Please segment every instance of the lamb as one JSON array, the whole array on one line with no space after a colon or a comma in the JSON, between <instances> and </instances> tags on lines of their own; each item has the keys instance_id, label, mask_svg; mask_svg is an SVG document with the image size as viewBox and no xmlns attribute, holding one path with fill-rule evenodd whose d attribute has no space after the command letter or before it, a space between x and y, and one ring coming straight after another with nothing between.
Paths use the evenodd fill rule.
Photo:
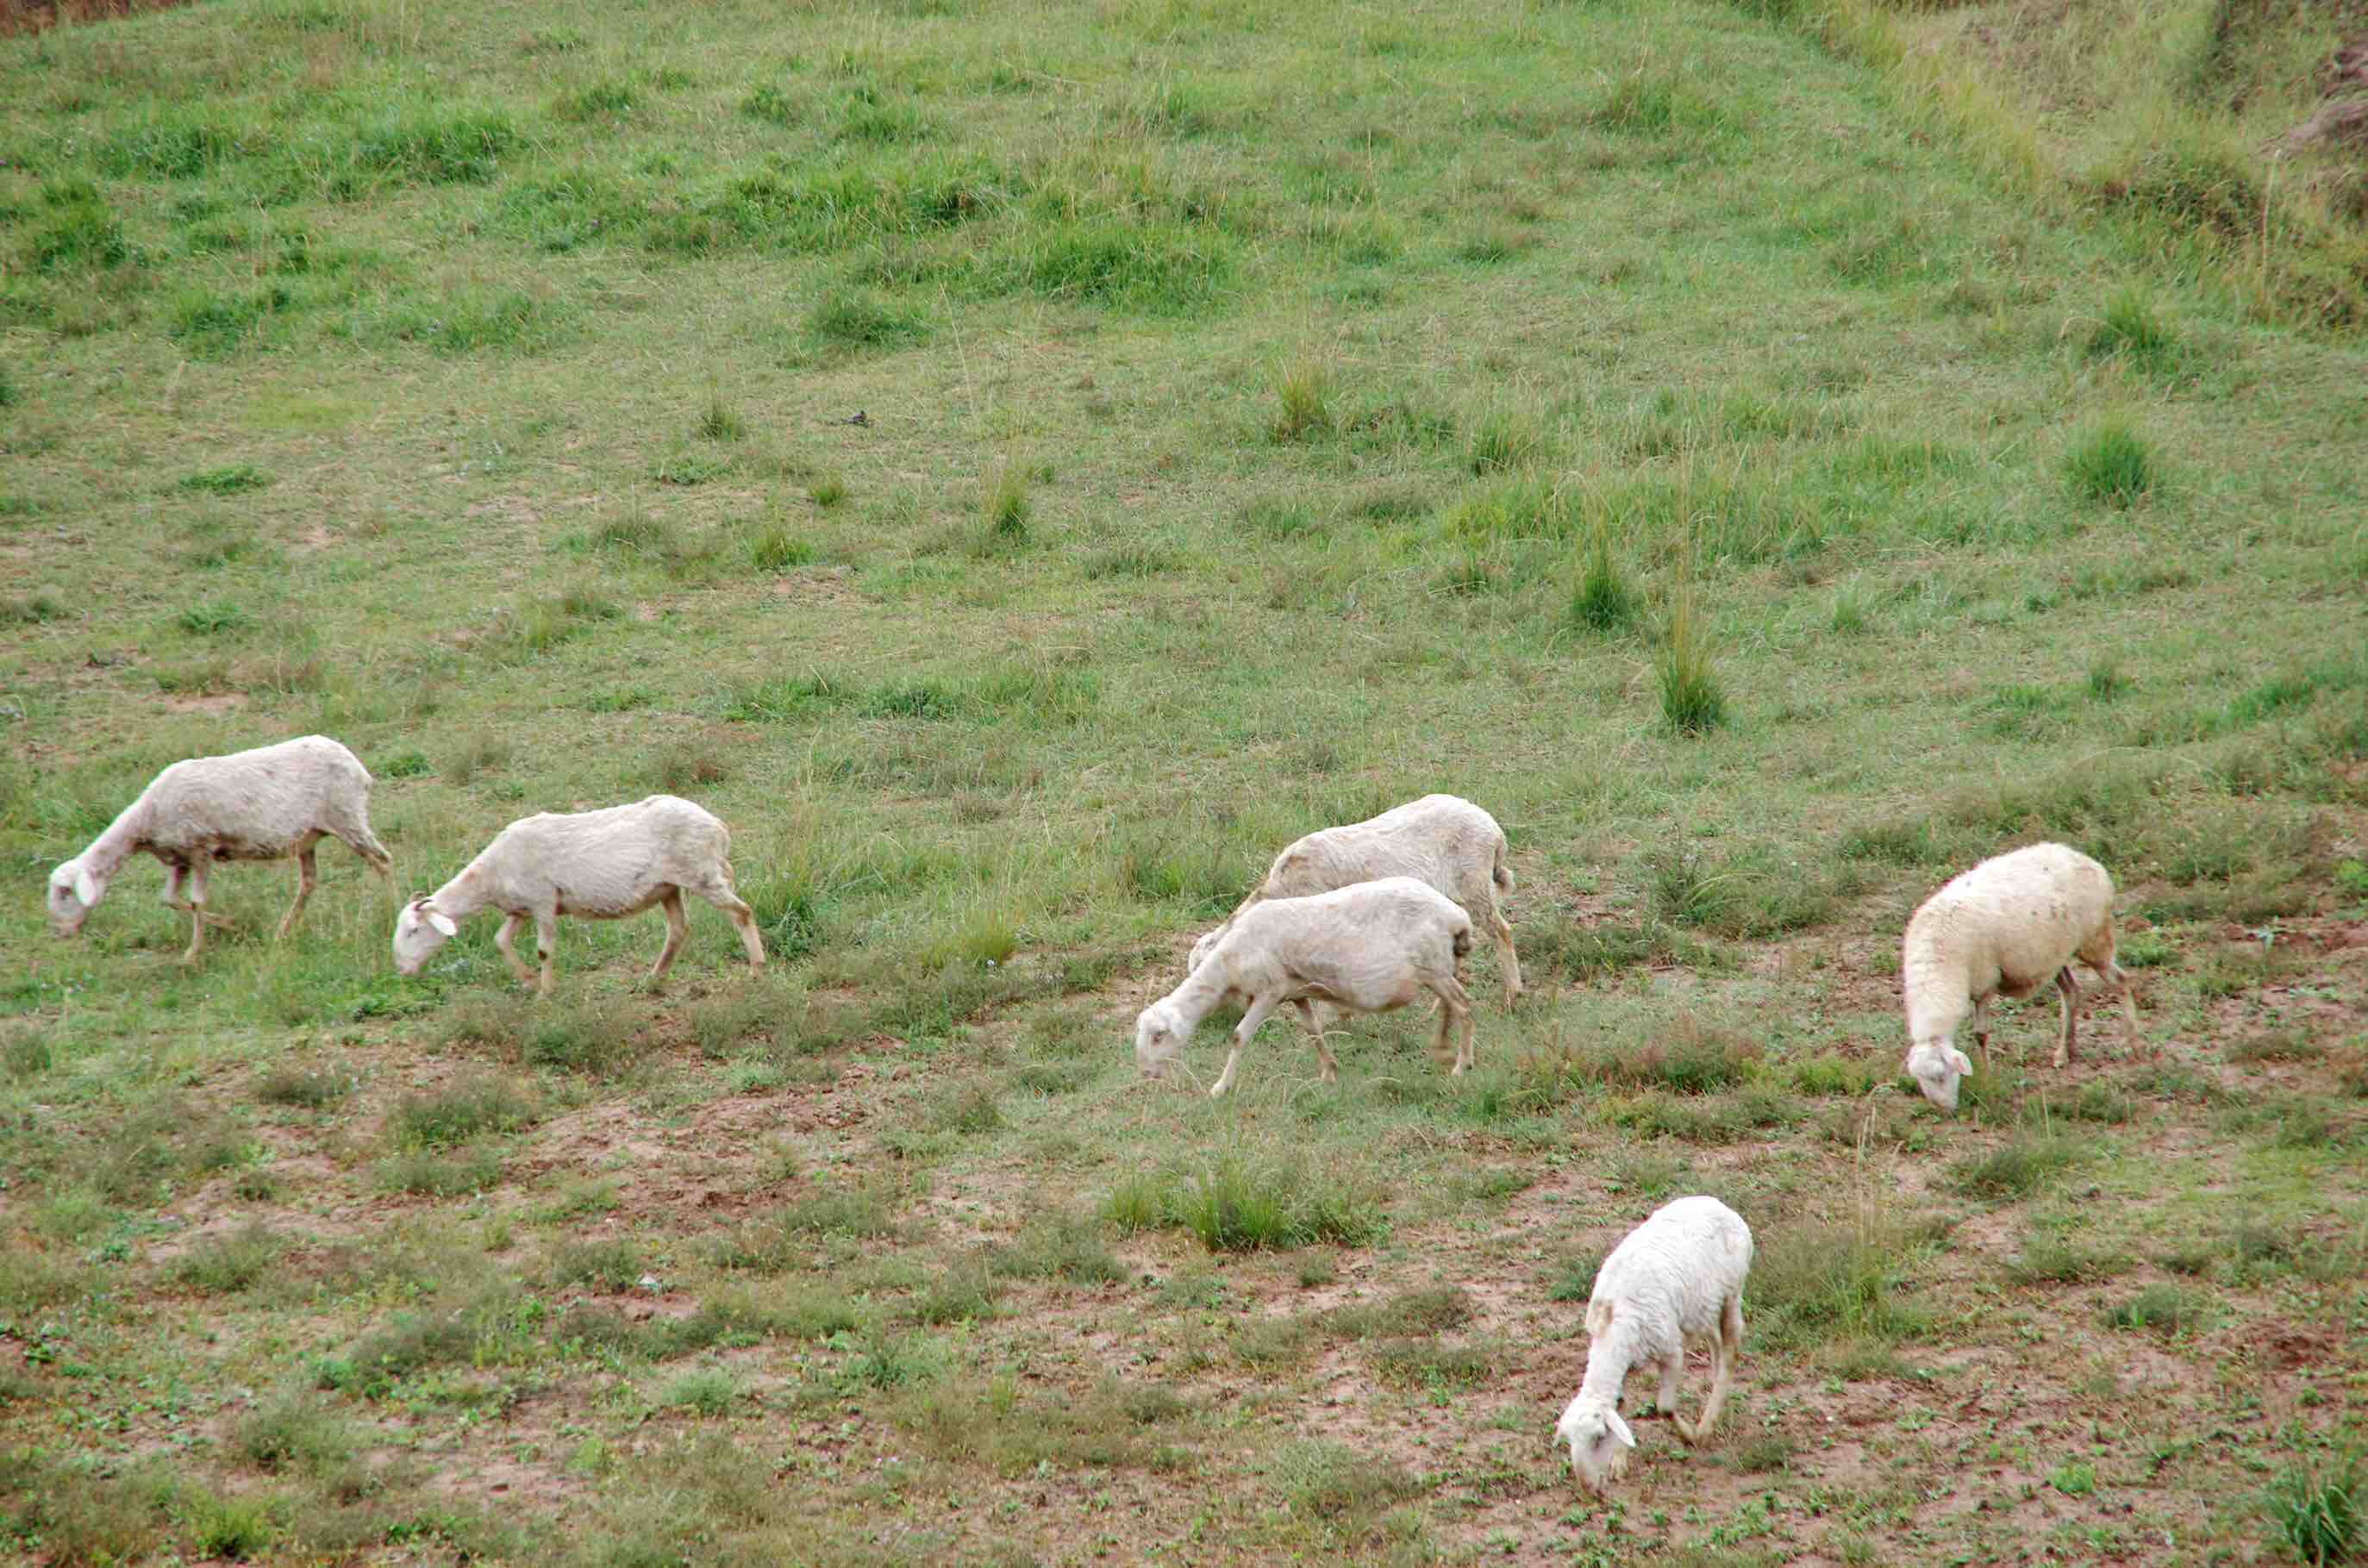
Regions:
<instances>
[{"instance_id":1,"label":"lamb","mask_svg":"<svg viewBox=\"0 0 2368 1568\"><path fill-rule=\"evenodd\" d=\"M1485 809L1453 795L1435 793L1396 807L1365 822L1317 830L1291 844L1276 858L1265 878L1221 926L1201 937L1192 949L1187 970L1196 969L1244 911L1265 900L1309 896L1368 881L1398 876L1415 876L1444 894L1486 927L1499 949L1505 1001L1509 1007L1522 989L1512 932L1497 902L1497 893L1514 891L1506 837L1495 819Z\"/></svg>"},{"instance_id":2,"label":"lamb","mask_svg":"<svg viewBox=\"0 0 2368 1568\"><path fill-rule=\"evenodd\" d=\"M1601 1496L1636 1444L1619 1409L1626 1376L1636 1366L1656 1367L1659 1377L1655 1403L1690 1444L1708 1437L1720 1414L1745 1332L1740 1298L1755 1249L1749 1227L1717 1199L1693 1195L1662 1207L1625 1237L1600 1267L1585 1319L1590 1342L1583 1381L1556 1423L1556 1439L1569 1446L1574 1471L1584 1487ZM1699 1420L1690 1427L1675 1412L1676 1394L1690 1342L1706 1342L1713 1357L1713 1380Z\"/></svg>"},{"instance_id":3,"label":"lamb","mask_svg":"<svg viewBox=\"0 0 2368 1568\"><path fill-rule=\"evenodd\" d=\"M1312 1003L1321 1000L1354 1012L1377 1013L1405 1006L1428 990L1443 1004L1433 1056L1461 1076L1474 1061L1472 1006L1456 966L1470 951L1472 922L1464 911L1424 881L1397 875L1310 896L1258 899L1236 911L1218 938L1179 986L1142 1010L1136 1024L1136 1062L1146 1077L1162 1078L1204 1017L1230 996L1247 1004L1213 1096L1223 1096L1233 1085L1243 1050L1269 1014L1286 1002L1294 1006L1313 1036L1325 1083L1337 1081L1337 1063L1314 1019ZM1451 1033L1459 1023L1463 1032L1460 1051L1451 1046Z\"/></svg>"},{"instance_id":4,"label":"lamb","mask_svg":"<svg viewBox=\"0 0 2368 1568\"><path fill-rule=\"evenodd\" d=\"M2075 1038L2076 985L2068 966L2076 956L2121 994L2131 1045L2139 1041L2139 1020L2128 976L2117 967L2112 917L2114 885L2100 863L2060 843L2041 843L1990 858L1950 881L1916 911L1905 931L1902 960L1905 1013L1911 1048L1905 1064L1927 1098L1946 1112L1955 1111L1960 1081L1973 1064L1952 1042L1960 1025L1971 1015L1976 1041L1987 1051L1987 1006L1994 994L2023 999L2053 977L2062 1001L2062 1030L2053 1064L2066 1067Z\"/></svg>"},{"instance_id":5,"label":"lamb","mask_svg":"<svg viewBox=\"0 0 2368 1568\"><path fill-rule=\"evenodd\" d=\"M382 878L391 876L392 859L369 825L367 809L372 777L349 749L331 738L310 735L238 753L184 760L165 767L82 853L55 868L48 881L48 911L58 937L75 937L127 858L146 850L167 869L162 903L192 917L192 938L180 961L193 965L203 950L207 926L228 919L207 910L209 874L215 862L296 859L300 875L295 899L276 929L280 939L291 933L317 883L314 847L323 835L336 835Z\"/></svg>"},{"instance_id":6,"label":"lamb","mask_svg":"<svg viewBox=\"0 0 2368 1568\"><path fill-rule=\"evenodd\" d=\"M633 803L577 813L541 813L511 823L469 864L434 892L415 897L399 915L393 937L396 967L405 976L415 975L464 919L490 906L507 916L494 940L520 983L535 983L541 996L552 991L556 925L561 915L620 919L662 905L669 933L648 980L660 983L679 952L689 930L681 894L692 892L724 912L738 928L752 968L762 969L766 956L752 910L735 892L729 859L730 832L719 819L695 803L669 795L654 795ZM530 918L535 923L541 966L539 982L513 948L514 934Z\"/></svg>"}]
</instances>

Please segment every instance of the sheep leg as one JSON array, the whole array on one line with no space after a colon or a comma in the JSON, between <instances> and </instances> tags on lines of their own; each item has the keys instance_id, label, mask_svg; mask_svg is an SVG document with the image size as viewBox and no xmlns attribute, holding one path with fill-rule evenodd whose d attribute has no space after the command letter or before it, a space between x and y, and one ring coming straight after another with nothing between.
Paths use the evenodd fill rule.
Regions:
<instances>
[{"instance_id":1,"label":"sheep leg","mask_svg":"<svg viewBox=\"0 0 2368 1568\"><path fill-rule=\"evenodd\" d=\"M190 895L188 909L192 916L192 936L190 944L178 960L185 965L193 965L203 951L205 930L209 918L203 907L206 902L211 857L205 850L199 850L192 854L188 867Z\"/></svg>"},{"instance_id":2,"label":"sheep leg","mask_svg":"<svg viewBox=\"0 0 2368 1568\"><path fill-rule=\"evenodd\" d=\"M228 926L235 923L227 915L205 911L181 895L187 874L187 867L176 865L167 868L167 881L160 895L160 902L167 908L176 913L199 915L208 923L217 926Z\"/></svg>"},{"instance_id":3,"label":"sheep leg","mask_svg":"<svg viewBox=\"0 0 2368 1568\"><path fill-rule=\"evenodd\" d=\"M526 923L528 916L522 914L509 913L495 935L495 944L516 977L522 983L533 984L535 977L533 971L518 954L514 943L515 935Z\"/></svg>"},{"instance_id":4,"label":"sheep leg","mask_svg":"<svg viewBox=\"0 0 2368 1568\"><path fill-rule=\"evenodd\" d=\"M336 835L359 858L382 879L392 881L392 857L365 826L358 829L338 829Z\"/></svg>"},{"instance_id":5,"label":"sheep leg","mask_svg":"<svg viewBox=\"0 0 2368 1568\"><path fill-rule=\"evenodd\" d=\"M2068 965L2060 970L2055 978L2055 983L2059 991L2062 1013L2062 1030L2058 1047L2054 1058L2054 1066L2061 1070L2069 1064L2076 1034L2076 1004L2078 992Z\"/></svg>"},{"instance_id":6,"label":"sheep leg","mask_svg":"<svg viewBox=\"0 0 2368 1568\"><path fill-rule=\"evenodd\" d=\"M1471 998L1457 977L1451 972L1432 980L1430 987L1442 1003L1438 1037L1433 1049L1434 1059L1443 1062L1452 1062L1450 1076L1461 1076L1474 1065L1474 1024ZM1450 1034L1460 1022L1462 1032L1462 1046L1451 1055Z\"/></svg>"},{"instance_id":7,"label":"sheep leg","mask_svg":"<svg viewBox=\"0 0 2368 1568\"><path fill-rule=\"evenodd\" d=\"M547 997L553 990L557 917L556 911L538 911L535 915L538 949L541 963L537 994Z\"/></svg>"},{"instance_id":8,"label":"sheep leg","mask_svg":"<svg viewBox=\"0 0 2368 1568\"><path fill-rule=\"evenodd\" d=\"M762 939L751 907L737 896L735 889L728 879L721 878L702 892L702 896L729 917L737 929L752 969L762 969L767 962Z\"/></svg>"},{"instance_id":9,"label":"sheep leg","mask_svg":"<svg viewBox=\"0 0 2368 1568\"><path fill-rule=\"evenodd\" d=\"M667 937L647 981L654 987L661 983L678 953L687 937L688 926L680 889L670 888L660 903L667 924Z\"/></svg>"},{"instance_id":10,"label":"sheep leg","mask_svg":"<svg viewBox=\"0 0 2368 1568\"><path fill-rule=\"evenodd\" d=\"M1239 1061L1244 1050L1258 1028L1280 1002L1280 997L1263 995L1255 997L1235 1032L1234 1042L1219 1082L1212 1088L1212 1097L1221 1097L1230 1090L1235 1081Z\"/></svg>"},{"instance_id":11,"label":"sheep leg","mask_svg":"<svg viewBox=\"0 0 2368 1568\"><path fill-rule=\"evenodd\" d=\"M286 939L291 933L317 883L314 840L307 840L299 848L295 857L298 869L298 886L294 900L276 930L276 939Z\"/></svg>"},{"instance_id":12,"label":"sheep leg","mask_svg":"<svg viewBox=\"0 0 2368 1568\"><path fill-rule=\"evenodd\" d=\"M2108 918L2075 955L2098 975L2104 984L2118 992L2123 1005L2128 1045L2134 1056L2142 1047L2142 1033L2130 977L2116 962L2116 944L2111 922Z\"/></svg>"},{"instance_id":13,"label":"sheep leg","mask_svg":"<svg viewBox=\"0 0 2368 1568\"><path fill-rule=\"evenodd\" d=\"M1500 915L1492 911L1489 918L1499 952L1505 1002L1508 1009L1522 993L1523 989L1511 926Z\"/></svg>"},{"instance_id":14,"label":"sheep leg","mask_svg":"<svg viewBox=\"0 0 2368 1568\"><path fill-rule=\"evenodd\" d=\"M1690 1441L1698 1442L1709 1436L1719 1417L1729 1386L1734 1363L1738 1355L1745 1333L1739 1296L1728 1296L1724 1304L1720 1330L1713 1346L1713 1378L1711 1391L1692 1432L1687 1435Z\"/></svg>"},{"instance_id":15,"label":"sheep leg","mask_svg":"<svg viewBox=\"0 0 2368 1568\"><path fill-rule=\"evenodd\" d=\"M1973 1031L1975 1040L1983 1055L1985 1071L1989 1066L1989 997L1986 995L1975 1001L1973 1016Z\"/></svg>"},{"instance_id":16,"label":"sheep leg","mask_svg":"<svg viewBox=\"0 0 2368 1568\"><path fill-rule=\"evenodd\" d=\"M1656 1412L1670 1418L1673 1423L1682 1426L1677 1415L1677 1401L1680 1378L1683 1367L1683 1357L1681 1353L1659 1364L1655 1403Z\"/></svg>"},{"instance_id":17,"label":"sheep leg","mask_svg":"<svg viewBox=\"0 0 2368 1568\"><path fill-rule=\"evenodd\" d=\"M2143 1041L2141 1027L2130 977L2110 957L2103 967L2102 972L2106 981L2119 991L2125 1019L2128 1042L2133 1054L2141 1050Z\"/></svg>"},{"instance_id":18,"label":"sheep leg","mask_svg":"<svg viewBox=\"0 0 2368 1568\"><path fill-rule=\"evenodd\" d=\"M1320 1027L1313 1006L1307 998L1294 999L1293 1005L1309 1034L1319 1059L1322 1080L1327 1085L1337 1083L1337 1060L1328 1049L1324 1031Z\"/></svg>"}]
</instances>

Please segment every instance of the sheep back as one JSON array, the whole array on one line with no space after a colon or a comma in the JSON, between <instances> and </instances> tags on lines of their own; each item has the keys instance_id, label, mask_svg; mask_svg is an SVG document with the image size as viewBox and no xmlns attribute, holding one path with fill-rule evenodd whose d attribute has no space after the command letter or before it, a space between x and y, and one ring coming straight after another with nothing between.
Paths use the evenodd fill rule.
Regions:
<instances>
[{"instance_id":1,"label":"sheep back","mask_svg":"<svg viewBox=\"0 0 2368 1568\"><path fill-rule=\"evenodd\" d=\"M315 831L359 826L368 835L362 819L372 778L349 748L326 736L312 735L225 756L184 760L163 769L139 801L145 819L142 840L166 858L179 858L200 849L222 859L276 859L290 854L298 842Z\"/></svg>"},{"instance_id":2,"label":"sheep back","mask_svg":"<svg viewBox=\"0 0 2368 1568\"><path fill-rule=\"evenodd\" d=\"M652 906L672 887L703 888L728 864L730 835L723 823L703 808L682 798L660 794L623 805L575 813L546 812L517 820L502 830L471 867L491 878L494 904L507 909L599 917L634 915Z\"/></svg>"},{"instance_id":3,"label":"sheep back","mask_svg":"<svg viewBox=\"0 0 2368 1568\"><path fill-rule=\"evenodd\" d=\"M1460 906L1422 880L1401 876L1371 881L1310 896L1264 900L1239 913L1204 960L1217 965L1228 990L1252 996L1281 989L1327 996L1359 1011L1380 1011L1409 1002L1423 989L1417 977L1425 970L1452 974L1455 959L1469 949L1472 919Z\"/></svg>"},{"instance_id":4,"label":"sheep back","mask_svg":"<svg viewBox=\"0 0 2368 1568\"><path fill-rule=\"evenodd\" d=\"M1683 1355L1684 1338L1716 1336L1726 1300L1740 1295L1755 1251L1750 1229L1738 1214L1713 1197L1695 1196L1679 1199L1657 1210L1624 1237L1599 1268L1587 1315L1589 1335L1599 1337L1610 1331L1615 1314L1630 1326L1638 1360Z\"/></svg>"},{"instance_id":5,"label":"sheep back","mask_svg":"<svg viewBox=\"0 0 2368 1568\"><path fill-rule=\"evenodd\" d=\"M1435 793L1392 809L1366 821L1317 830L1291 844L1274 860L1260 890L1266 899L1301 897L1329 892L1357 882L1398 876L1412 877L1429 884L1466 910L1490 910L1497 887L1510 888L1510 872L1497 875L1504 863L1505 836L1496 820L1484 809L1453 794Z\"/></svg>"},{"instance_id":6,"label":"sheep back","mask_svg":"<svg viewBox=\"0 0 2368 1568\"><path fill-rule=\"evenodd\" d=\"M2099 862L2062 844L2042 843L1989 858L1951 880L1918 907L1903 937L1902 971L1911 1040L1920 1042L1952 1032L1967 1005L1994 994L2021 998L2053 979L2109 922L2115 890L2111 876Z\"/></svg>"}]
</instances>

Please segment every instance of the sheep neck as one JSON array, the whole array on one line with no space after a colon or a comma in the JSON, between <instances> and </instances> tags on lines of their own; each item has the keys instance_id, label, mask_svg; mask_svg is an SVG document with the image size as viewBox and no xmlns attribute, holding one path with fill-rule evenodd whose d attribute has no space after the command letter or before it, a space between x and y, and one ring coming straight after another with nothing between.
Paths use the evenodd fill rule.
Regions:
<instances>
[{"instance_id":1,"label":"sheep neck","mask_svg":"<svg viewBox=\"0 0 2368 1568\"><path fill-rule=\"evenodd\" d=\"M1949 1044L1970 1008L1964 961L1936 944L1918 943L1903 953L1902 982L1911 1044Z\"/></svg>"},{"instance_id":2,"label":"sheep neck","mask_svg":"<svg viewBox=\"0 0 2368 1568\"><path fill-rule=\"evenodd\" d=\"M1615 1308L1612 1321L1601 1334L1592 1336L1580 1391L1581 1396L1617 1410L1628 1371L1635 1360L1641 1325L1632 1313L1622 1313Z\"/></svg>"},{"instance_id":3,"label":"sheep neck","mask_svg":"<svg viewBox=\"0 0 2368 1568\"><path fill-rule=\"evenodd\" d=\"M433 907L456 922L468 918L494 903L493 879L483 872L482 858L472 862L431 894L428 902Z\"/></svg>"},{"instance_id":4,"label":"sheep neck","mask_svg":"<svg viewBox=\"0 0 2368 1568\"><path fill-rule=\"evenodd\" d=\"M145 792L122 811L106 829L95 838L77 860L97 881L108 880L137 851L148 835L154 810L149 795Z\"/></svg>"},{"instance_id":5,"label":"sheep neck","mask_svg":"<svg viewBox=\"0 0 2368 1568\"><path fill-rule=\"evenodd\" d=\"M1167 1001L1178 1015L1179 1035L1188 1039L1204 1018L1222 1003L1228 988L1226 980L1215 971L1224 967L1213 961L1213 954L1211 961L1206 961L1170 994Z\"/></svg>"}]
</instances>

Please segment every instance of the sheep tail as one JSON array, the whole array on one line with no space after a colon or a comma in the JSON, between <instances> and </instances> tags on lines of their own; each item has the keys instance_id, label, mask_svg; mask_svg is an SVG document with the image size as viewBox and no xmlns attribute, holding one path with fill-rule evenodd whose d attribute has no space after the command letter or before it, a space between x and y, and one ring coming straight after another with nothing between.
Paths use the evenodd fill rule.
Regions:
<instances>
[{"instance_id":1,"label":"sheep tail","mask_svg":"<svg viewBox=\"0 0 2368 1568\"><path fill-rule=\"evenodd\" d=\"M1492 871L1492 879L1497 890L1509 893L1515 890L1515 880L1508 863L1508 844L1500 837L1494 850Z\"/></svg>"}]
</instances>

